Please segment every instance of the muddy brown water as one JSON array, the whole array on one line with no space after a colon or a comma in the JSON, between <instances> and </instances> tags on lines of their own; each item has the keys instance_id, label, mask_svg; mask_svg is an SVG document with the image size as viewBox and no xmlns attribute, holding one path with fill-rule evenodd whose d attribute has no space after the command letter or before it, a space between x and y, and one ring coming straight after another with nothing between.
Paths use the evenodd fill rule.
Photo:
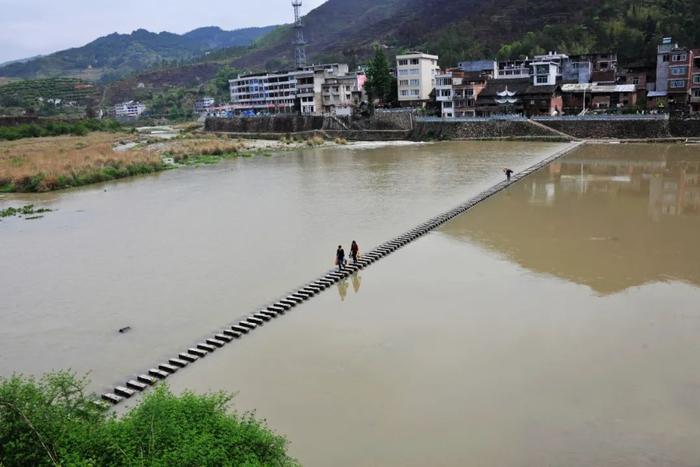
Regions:
<instances>
[{"instance_id":1,"label":"muddy brown water","mask_svg":"<svg viewBox=\"0 0 700 467\"><path fill-rule=\"evenodd\" d=\"M254 411L291 440L291 453L307 465L370 466L378 465L563 466L697 466L700 462L700 364L700 148L688 146L601 145L584 147L476 207L471 211L243 339L170 378L172 389L236 391L236 408Z\"/></svg>"},{"instance_id":2,"label":"muddy brown water","mask_svg":"<svg viewBox=\"0 0 700 467\"><path fill-rule=\"evenodd\" d=\"M556 144L488 143L444 143L438 144L376 145L327 148L230 161L208 167L170 171L156 175L42 195L1 195L0 207L34 204L55 209L40 220L8 218L0 220L0 376L19 372L35 374L68 367L79 373L91 372L93 390L108 389L136 372L141 372L199 341L202 337L330 269L338 243L348 246L353 239L367 249L458 203L501 178L501 167L524 168L565 146ZM129 333L119 335L118 328L132 327Z\"/></svg>"}]
</instances>

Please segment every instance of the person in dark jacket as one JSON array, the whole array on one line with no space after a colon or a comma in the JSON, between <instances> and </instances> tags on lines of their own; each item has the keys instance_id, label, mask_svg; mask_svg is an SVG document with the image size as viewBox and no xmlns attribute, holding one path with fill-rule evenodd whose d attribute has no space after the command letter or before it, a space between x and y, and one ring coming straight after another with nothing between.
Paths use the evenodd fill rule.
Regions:
<instances>
[{"instance_id":1,"label":"person in dark jacket","mask_svg":"<svg viewBox=\"0 0 700 467\"><path fill-rule=\"evenodd\" d=\"M338 266L339 271L342 271L343 267L345 263L345 254L344 250L341 245L339 245L336 254L336 263Z\"/></svg>"},{"instance_id":2,"label":"person in dark jacket","mask_svg":"<svg viewBox=\"0 0 700 467\"><path fill-rule=\"evenodd\" d=\"M505 168L504 171L504 172L506 176L508 181L511 181L511 178L514 172L514 171L509 168Z\"/></svg>"},{"instance_id":3,"label":"person in dark jacket","mask_svg":"<svg viewBox=\"0 0 700 467\"><path fill-rule=\"evenodd\" d=\"M357 243L353 239L351 246L351 259L353 260L353 264L357 264L358 257L359 253L359 247Z\"/></svg>"}]
</instances>

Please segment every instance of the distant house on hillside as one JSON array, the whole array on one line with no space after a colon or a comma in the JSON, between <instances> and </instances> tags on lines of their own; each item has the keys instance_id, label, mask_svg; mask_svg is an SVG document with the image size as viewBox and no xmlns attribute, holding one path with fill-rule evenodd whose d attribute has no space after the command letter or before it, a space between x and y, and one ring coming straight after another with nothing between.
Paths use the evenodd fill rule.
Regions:
<instances>
[{"instance_id":1,"label":"distant house on hillside","mask_svg":"<svg viewBox=\"0 0 700 467\"><path fill-rule=\"evenodd\" d=\"M131 101L121 103L114 106L113 110L114 116L118 119L133 119L137 118L145 112L146 108L145 104L139 102Z\"/></svg>"},{"instance_id":2,"label":"distant house on hillside","mask_svg":"<svg viewBox=\"0 0 700 467\"><path fill-rule=\"evenodd\" d=\"M200 114L205 114L209 112L209 110L215 106L215 99L211 97L206 96L196 100L194 104L194 109L195 113Z\"/></svg>"}]
</instances>

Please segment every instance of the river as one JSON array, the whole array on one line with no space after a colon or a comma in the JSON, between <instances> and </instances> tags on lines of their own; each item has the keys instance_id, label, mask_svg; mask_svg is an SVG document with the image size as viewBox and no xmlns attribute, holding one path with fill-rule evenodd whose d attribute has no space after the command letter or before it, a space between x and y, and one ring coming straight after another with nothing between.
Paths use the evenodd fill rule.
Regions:
<instances>
[{"instance_id":1,"label":"river","mask_svg":"<svg viewBox=\"0 0 700 467\"><path fill-rule=\"evenodd\" d=\"M36 374L68 367L79 373L91 372L92 389L100 390L122 381L124 376L143 371L199 341L203 337L330 268L338 245L356 240L367 249L420 222L502 178L501 167L524 168L564 145L537 143L439 143L433 144L364 144L314 149L234 160L200 168L172 170L157 175L39 195L6 195L0 199L0 207L34 204L55 209L38 220L7 218L0 221L0 356L0 376L20 372ZM116 331L127 326L132 329L124 335Z\"/></svg>"},{"instance_id":2,"label":"river","mask_svg":"<svg viewBox=\"0 0 700 467\"><path fill-rule=\"evenodd\" d=\"M696 466L700 458L700 374L697 361L700 347L700 148L686 146L588 145L515 185L426 236L232 346L206 358L169 379L174 390L224 390L237 393L238 410L253 410L291 440L291 452L306 465L356 466L360 465L581 466Z\"/></svg>"},{"instance_id":3,"label":"river","mask_svg":"<svg viewBox=\"0 0 700 467\"><path fill-rule=\"evenodd\" d=\"M291 441L290 453L306 465L635 466L696 466L700 460L700 375L697 358L700 352L700 154L698 145L606 145L583 147L507 189L445 225L235 343L174 374L168 381L174 391L234 391L237 410L252 410ZM501 177L502 166L524 167L563 146L523 143L442 143L399 147L321 149L248 160L47 196L44 201L59 210L37 221L14 220L1 223L3 271L0 334L3 344L2 372L70 366L90 370L103 387L180 350L198 337L329 268L336 244L357 237L361 245L374 245L460 202ZM134 326L131 333L119 336L114 330L125 323Z\"/></svg>"}]
</instances>

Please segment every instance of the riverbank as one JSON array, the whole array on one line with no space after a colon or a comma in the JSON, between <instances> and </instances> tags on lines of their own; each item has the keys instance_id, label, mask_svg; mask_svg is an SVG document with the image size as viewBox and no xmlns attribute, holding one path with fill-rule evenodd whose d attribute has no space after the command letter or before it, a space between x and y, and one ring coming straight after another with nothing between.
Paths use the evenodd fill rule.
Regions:
<instances>
[{"instance_id":1,"label":"riverbank","mask_svg":"<svg viewBox=\"0 0 700 467\"><path fill-rule=\"evenodd\" d=\"M0 142L0 193L20 193L47 192L139 175L148 174L178 167L219 163L225 159L266 155L276 152L333 144L345 144L345 140L326 141L318 137L283 137L276 141L264 140L243 140L223 135L203 134L195 130L166 128L145 128L133 133L112 133L98 132L83 136L64 136L31 138Z\"/></svg>"}]
</instances>

